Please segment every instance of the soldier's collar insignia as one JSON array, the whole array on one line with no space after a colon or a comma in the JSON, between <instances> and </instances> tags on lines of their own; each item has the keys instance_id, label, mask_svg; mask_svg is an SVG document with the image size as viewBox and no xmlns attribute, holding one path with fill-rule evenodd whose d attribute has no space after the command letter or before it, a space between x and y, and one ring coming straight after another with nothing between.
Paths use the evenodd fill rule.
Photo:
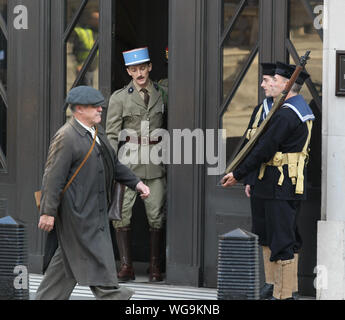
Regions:
<instances>
[{"instance_id":1,"label":"soldier's collar insignia","mask_svg":"<svg viewBox=\"0 0 345 320\"><path fill-rule=\"evenodd\" d=\"M157 83L153 83L154 87L157 91L159 91L159 87Z\"/></svg>"},{"instance_id":2,"label":"soldier's collar insignia","mask_svg":"<svg viewBox=\"0 0 345 320\"><path fill-rule=\"evenodd\" d=\"M131 86L128 90L128 93L131 94L134 92L133 86L132 88Z\"/></svg>"}]
</instances>

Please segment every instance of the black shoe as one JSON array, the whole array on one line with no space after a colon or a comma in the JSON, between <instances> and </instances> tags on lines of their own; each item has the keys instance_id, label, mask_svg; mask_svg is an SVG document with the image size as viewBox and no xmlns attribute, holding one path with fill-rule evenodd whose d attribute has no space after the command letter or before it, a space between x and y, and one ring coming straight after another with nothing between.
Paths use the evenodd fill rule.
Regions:
<instances>
[{"instance_id":1,"label":"black shoe","mask_svg":"<svg viewBox=\"0 0 345 320\"><path fill-rule=\"evenodd\" d=\"M292 295L293 300L299 300L299 296L298 292L293 292Z\"/></svg>"},{"instance_id":2,"label":"black shoe","mask_svg":"<svg viewBox=\"0 0 345 320\"><path fill-rule=\"evenodd\" d=\"M271 297L268 299L266 300L274 300L278 301L281 300L279 301L291 300L295 300L294 297L290 297L285 299L278 299L272 296L273 297Z\"/></svg>"},{"instance_id":3,"label":"black shoe","mask_svg":"<svg viewBox=\"0 0 345 320\"><path fill-rule=\"evenodd\" d=\"M264 300L269 299L273 296L273 284L271 284L265 283L260 292L260 300Z\"/></svg>"}]
</instances>

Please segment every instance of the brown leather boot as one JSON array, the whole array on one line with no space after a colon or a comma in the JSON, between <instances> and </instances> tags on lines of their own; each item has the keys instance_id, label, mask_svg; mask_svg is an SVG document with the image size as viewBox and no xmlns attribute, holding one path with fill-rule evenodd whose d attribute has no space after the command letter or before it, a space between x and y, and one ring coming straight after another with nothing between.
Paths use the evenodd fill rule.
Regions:
<instances>
[{"instance_id":1,"label":"brown leather boot","mask_svg":"<svg viewBox=\"0 0 345 320\"><path fill-rule=\"evenodd\" d=\"M134 271L132 264L131 247L131 228L116 228L116 235L117 243L119 251L121 266L117 276L119 281L125 282L131 280L135 280L135 276Z\"/></svg>"},{"instance_id":2,"label":"brown leather boot","mask_svg":"<svg viewBox=\"0 0 345 320\"><path fill-rule=\"evenodd\" d=\"M158 282L163 280L163 278L160 270L161 256L161 250L160 250L162 242L162 229L150 229L150 264L149 271L150 269L149 280L151 282Z\"/></svg>"}]
</instances>

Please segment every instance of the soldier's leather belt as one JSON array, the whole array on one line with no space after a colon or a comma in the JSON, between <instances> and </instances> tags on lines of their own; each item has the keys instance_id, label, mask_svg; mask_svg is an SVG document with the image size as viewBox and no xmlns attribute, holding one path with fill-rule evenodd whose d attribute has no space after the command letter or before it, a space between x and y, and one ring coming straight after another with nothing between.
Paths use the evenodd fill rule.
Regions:
<instances>
[{"instance_id":1,"label":"soldier's leather belt","mask_svg":"<svg viewBox=\"0 0 345 320\"><path fill-rule=\"evenodd\" d=\"M135 137L127 136L126 139L126 143L130 142L131 143L135 143L141 145L154 145L159 143L162 141L162 137L158 137L158 139L156 140L152 140L148 138L150 137Z\"/></svg>"}]
</instances>

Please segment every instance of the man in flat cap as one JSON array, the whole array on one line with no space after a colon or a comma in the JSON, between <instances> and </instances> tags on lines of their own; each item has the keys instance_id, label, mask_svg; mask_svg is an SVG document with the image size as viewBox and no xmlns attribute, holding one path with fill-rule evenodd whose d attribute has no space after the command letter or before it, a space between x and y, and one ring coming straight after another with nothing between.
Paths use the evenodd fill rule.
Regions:
<instances>
[{"instance_id":1,"label":"man in flat cap","mask_svg":"<svg viewBox=\"0 0 345 320\"><path fill-rule=\"evenodd\" d=\"M40 209L40 219L38 227L43 230L49 232L55 227L59 245L48 267L45 275L37 292L36 299L45 300L61 300L68 299L77 283L84 286L89 286L97 299L116 300L127 300L133 295L134 291L118 285L107 210L112 202L112 192L115 180L124 184L145 198L149 196L150 190L132 171L119 162L100 125L104 98L98 90L84 85L73 89L69 92L66 102L71 105L73 115L72 119L59 129L53 138L50 146L42 183L42 195ZM90 150L92 150L90 155L66 191L62 194L63 190L83 161Z\"/></svg>"},{"instance_id":2,"label":"man in flat cap","mask_svg":"<svg viewBox=\"0 0 345 320\"><path fill-rule=\"evenodd\" d=\"M273 293L272 299L293 299L293 292L297 291L297 265L295 255L301 247L301 240L296 230L296 219L302 200L306 199L305 177L308 152L312 128L312 123L315 118L309 106L299 93L304 82L309 76L304 70L289 93L284 104L272 117L266 131L262 135L246 158L235 170L224 177L222 182L224 187L232 186L242 179L254 170L260 170L255 182L253 194L256 198L261 198L261 205L257 210L262 210L257 214L265 218L265 224L259 235L261 244L268 247L270 251L269 258L271 262L274 276ZM272 98L277 98L284 90L296 67L278 61L271 90Z\"/></svg>"},{"instance_id":3,"label":"man in flat cap","mask_svg":"<svg viewBox=\"0 0 345 320\"><path fill-rule=\"evenodd\" d=\"M164 119L166 115L166 107L163 96L163 88L150 80L149 75L152 69L148 48L140 48L123 52L126 67L132 81L122 89L118 90L111 96L107 113L106 132L109 140L115 152L119 152L119 158L121 162L127 154L120 155L120 150L136 150L137 160L126 164L151 188L151 197L144 201L147 216L150 229L150 255L149 282L163 281L160 266L164 222L165 218L164 209L166 198L166 171L163 163L153 163L151 157L151 151L159 147L160 139L152 137L152 132L164 128ZM138 195L130 189L126 187L123 203L121 221L114 221L113 225L116 230L116 236L121 262L121 268L118 274L118 278L123 281L135 280L135 275L132 262L131 247L131 228L132 208ZM130 130L133 134L127 134L124 138L119 135L125 130ZM126 144L121 149L121 141ZM142 155L146 155L145 159Z\"/></svg>"}]
</instances>

